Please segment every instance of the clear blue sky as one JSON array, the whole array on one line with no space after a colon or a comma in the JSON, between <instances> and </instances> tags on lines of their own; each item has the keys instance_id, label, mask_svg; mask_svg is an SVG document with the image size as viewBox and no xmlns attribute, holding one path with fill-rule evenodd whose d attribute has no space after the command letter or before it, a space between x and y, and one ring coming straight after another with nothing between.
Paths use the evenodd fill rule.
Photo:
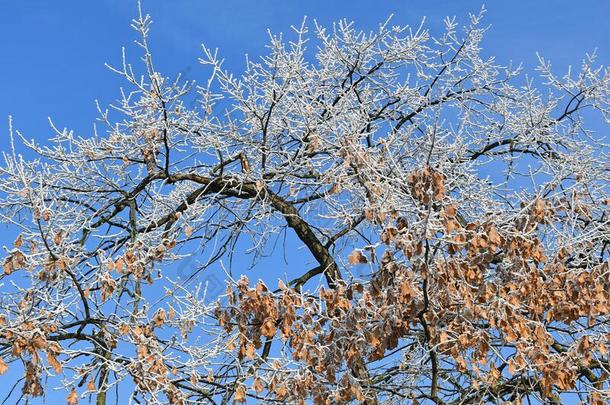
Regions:
<instances>
[{"instance_id":1,"label":"clear blue sky","mask_svg":"<svg viewBox=\"0 0 610 405\"><path fill-rule=\"evenodd\" d=\"M118 94L119 79L103 67L104 62L119 63L121 45L131 45L135 36L128 25L136 12L136 0L58 0L0 0L0 134L6 134L6 116L13 114L16 128L41 141L48 137L47 115L53 117L59 125L74 128L84 136L89 130L96 114L93 99L109 102ZM395 22L416 25L425 14L431 26L440 26L444 15L466 16L468 11L477 11L483 3L478 1L427 0L348 1L318 0L228 0L220 1L198 0L144 0L144 7L154 18L152 41L158 66L169 73L184 72L190 78L204 80L204 72L196 63L202 41L212 48L218 47L232 70L239 71L243 66L245 52L252 56L262 54L267 40L266 30L287 31L291 24L298 24L305 15L327 24L344 17L354 20L363 28L373 28L390 14L395 14ZM610 0L501 1L485 1L488 12L486 21L493 26L484 43L486 53L496 55L500 61L524 61L529 68L534 67L536 50L551 59L558 68L579 63L585 52L597 48L601 63L610 60ZM0 145L4 145L7 139L3 135ZM132 53L134 63L138 54Z\"/></svg>"},{"instance_id":2,"label":"clear blue sky","mask_svg":"<svg viewBox=\"0 0 610 405\"><path fill-rule=\"evenodd\" d=\"M99 99L103 105L114 99L122 82L104 67L104 62L119 64L121 46L131 47L136 36L129 25L136 12L136 0L0 0L0 151L8 149L7 116L13 114L15 127L29 137L44 142L51 134L46 117L51 116L58 126L75 129L79 135L88 136L96 115L94 100ZM483 3L478 1L432 0L343 1L323 0L231 0L217 1L195 0L144 0L144 9L153 16L152 46L158 68L170 75L181 72L188 78L202 82L206 79L204 71L197 63L201 42L212 48L218 47L230 70L239 73L244 65L244 53L254 57L263 53L267 38L267 29L277 32L289 30L290 25L300 23L305 15L327 25L341 18L353 19L362 29L371 29L394 13L394 23L416 25L427 15L428 26L434 30L442 28L442 17L455 14L463 22L469 11L477 12ZM569 65L579 65L584 54L597 48L600 62L606 64L610 61L610 0L535 1L527 0L497 0L484 2L488 11L485 21L492 26L483 44L487 55L495 55L501 63L524 61L527 72L532 71L536 61L536 50L552 61L556 68L562 70ZM0 246L11 244L13 235L5 235L3 226L0 230ZM139 55L132 47L131 60L136 62ZM0 385L0 400L4 385L3 381Z\"/></svg>"}]
</instances>

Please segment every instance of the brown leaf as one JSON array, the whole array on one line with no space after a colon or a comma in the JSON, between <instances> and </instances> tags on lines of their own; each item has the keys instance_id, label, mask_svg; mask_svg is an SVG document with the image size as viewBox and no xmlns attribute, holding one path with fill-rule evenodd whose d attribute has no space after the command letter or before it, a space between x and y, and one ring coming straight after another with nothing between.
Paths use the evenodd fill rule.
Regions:
<instances>
[{"instance_id":1,"label":"brown leaf","mask_svg":"<svg viewBox=\"0 0 610 405\"><path fill-rule=\"evenodd\" d=\"M272 337L275 335L276 331L275 323L273 319L269 318L267 318L261 327L261 334L264 336L268 337Z\"/></svg>"},{"instance_id":2,"label":"brown leaf","mask_svg":"<svg viewBox=\"0 0 610 405\"><path fill-rule=\"evenodd\" d=\"M62 368L61 364L53 354L49 352L47 352L47 358L48 362L53 368L56 374L60 374L62 370Z\"/></svg>"},{"instance_id":3,"label":"brown leaf","mask_svg":"<svg viewBox=\"0 0 610 405\"><path fill-rule=\"evenodd\" d=\"M236 402L239 402L244 403L246 400L246 388L243 384L239 384L236 389L234 398Z\"/></svg>"},{"instance_id":4,"label":"brown leaf","mask_svg":"<svg viewBox=\"0 0 610 405\"><path fill-rule=\"evenodd\" d=\"M71 391L69 394L66 399L68 405L74 405L78 404L78 395L75 389L73 387Z\"/></svg>"},{"instance_id":5,"label":"brown leaf","mask_svg":"<svg viewBox=\"0 0 610 405\"><path fill-rule=\"evenodd\" d=\"M348 259L349 263L353 265L360 264L366 264L368 261L366 257L359 249L355 249L348 257Z\"/></svg>"},{"instance_id":6,"label":"brown leaf","mask_svg":"<svg viewBox=\"0 0 610 405\"><path fill-rule=\"evenodd\" d=\"M255 347L253 344L249 343L247 343L245 347L245 353L246 357L250 359L254 359L256 354Z\"/></svg>"},{"instance_id":7,"label":"brown leaf","mask_svg":"<svg viewBox=\"0 0 610 405\"><path fill-rule=\"evenodd\" d=\"M96 389L95 384L93 379L90 379L88 382L87 387L87 391L96 391Z\"/></svg>"},{"instance_id":8,"label":"brown leaf","mask_svg":"<svg viewBox=\"0 0 610 405\"><path fill-rule=\"evenodd\" d=\"M115 263L115 268L118 273L122 273L123 272L124 260L121 258L119 258Z\"/></svg>"},{"instance_id":9,"label":"brown leaf","mask_svg":"<svg viewBox=\"0 0 610 405\"><path fill-rule=\"evenodd\" d=\"M244 154L240 154L240 161L242 168L243 172L246 173L250 172L250 164L248 160Z\"/></svg>"},{"instance_id":10,"label":"brown leaf","mask_svg":"<svg viewBox=\"0 0 610 405\"><path fill-rule=\"evenodd\" d=\"M501 240L500 236L497 231L495 227L493 225L489 228L488 235L489 241L496 245L500 245L501 244Z\"/></svg>"},{"instance_id":11,"label":"brown leaf","mask_svg":"<svg viewBox=\"0 0 610 405\"><path fill-rule=\"evenodd\" d=\"M161 308L156 313L153 319L154 322L156 327L162 326L165 320L165 316L166 316L165 310Z\"/></svg>"},{"instance_id":12,"label":"brown leaf","mask_svg":"<svg viewBox=\"0 0 610 405\"><path fill-rule=\"evenodd\" d=\"M0 375L4 374L8 369L8 366L2 358L0 358Z\"/></svg>"},{"instance_id":13,"label":"brown leaf","mask_svg":"<svg viewBox=\"0 0 610 405\"><path fill-rule=\"evenodd\" d=\"M341 192L341 185L338 183L333 183L332 187L329 189L328 193L331 194L336 194L340 192Z\"/></svg>"},{"instance_id":14,"label":"brown leaf","mask_svg":"<svg viewBox=\"0 0 610 405\"><path fill-rule=\"evenodd\" d=\"M14 244L15 248L19 249L22 246L23 242L23 237L21 233L16 239L14 242Z\"/></svg>"},{"instance_id":15,"label":"brown leaf","mask_svg":"<svg viewBox=\"0 0 610 405\"><path fill-rule=\"evenodd\" d=\"M10 275L13 271L14 269L12 265L12 260L7 259L7 260L4 261L3 266L3 270L5 275Z\"/></svg>"},{"instance_id":16,"label":"brown leaf","mask_svg":"<svg viewBox=\"0 0 610 405\"><path fill-rule=\"evenodd\" d=\"M190 377L189 380L189 381L193 386L197 386L199 380L199 376L195 373L193 372Z\"/></svg>"},{"instance_id":17,"label":"brown leaf","mask_svg":"<svg viewBox=\"0 0 610 405\"><path fill-rule=\"evenodd\" d=\"M254 380L252 387L253 389L256 393L260 393L262 392L264 388L261 379L258 377L257 376Z\"/></svg>"},{"instance_id":18,"label":"brown leaf","mask_svg":"<svg viewBox=\"0 0 610 405\"><path fill-rule=\"evenodd\" d=\"M122 335L126 335L128 332L129 334L130 329L129 325L125 323L121 323L118 328L119 334Z\"/></svg>"}]
</instances>

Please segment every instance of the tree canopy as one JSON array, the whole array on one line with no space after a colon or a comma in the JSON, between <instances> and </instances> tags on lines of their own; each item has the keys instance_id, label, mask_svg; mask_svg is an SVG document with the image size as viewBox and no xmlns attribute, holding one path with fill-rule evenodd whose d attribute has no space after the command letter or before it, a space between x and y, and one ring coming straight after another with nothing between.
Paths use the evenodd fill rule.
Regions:
<instances>
[{"instance_id":1,"label":"tree canopy","mask_svg":"<svg viewBox=\"0 0 610 405\"><path fill-rule=\"evenodd\" d=\"M564 403L568 397L599 405L609 402L610 220L608 145L591 127L610 123L610 71L586 55L579 70L557 75L542 57L535 78L525 76L520 66L503 66L480 51L485 30L477 13L463 26L448 18L441 33L383 22L375 32L363 32L345 20L329 28L303 23L290 37L272 36L266 56L248 60L244 74L234 75L224 69L216 52L205 47L200 61L209 75L201 84L166 77L155 68L148 44L151 17L142 14L133 22L142 52L141 64L110 67L127 82L115 104L99 110L98 132L86 138L58 128L48 144L36 144L12 129L0 171L0 219L20 232L3 259L0 314L0 374L15 368L22 377L13 396L35 397L55 388L64 388L69 405L89 396L102 405L116 388L124 400L140 403L342 403L477 404ZM245 253L256 261L270 255L293 255L304 250L314 263L290 261L290 267L249 267L232 256ZM227 287L219 296L209 296L201 277L220 268ZM177 265L197 257L201 264L188 279L176 277ZM36 152L37 158L22 157L20 147ZM282 243L287 234L299 243Z\"/></svg>"}]
</instances>

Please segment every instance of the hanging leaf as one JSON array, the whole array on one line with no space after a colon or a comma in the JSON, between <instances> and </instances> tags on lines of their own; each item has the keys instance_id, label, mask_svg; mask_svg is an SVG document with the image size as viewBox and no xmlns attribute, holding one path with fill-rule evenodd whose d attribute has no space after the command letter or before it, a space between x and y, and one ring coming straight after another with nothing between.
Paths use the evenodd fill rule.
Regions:
<instances>
[{"instance_id":1,"label":"hanging leaf","mask_svg":"<svg viewBox=\"0 0 610 405\"><path fill-rule=\"evenodd\" d=\"M348 257L348 259L349 263L353 265L361 264L365 264L369 261L368 260L361 250L357 249L356 249L352 251L352 252Z\"/></svg>"},{"instance_id":2,"label":"hanging leaf","mask_svg":"<svg viewBox=\"0 0 610 405\"><path fill-rule=\"evenodd\" d=\"M74 405L78 404L78 395L75 389L73 387L71 391L68 395L66 399L68 405Z\"/></svg>"}]
</instances>

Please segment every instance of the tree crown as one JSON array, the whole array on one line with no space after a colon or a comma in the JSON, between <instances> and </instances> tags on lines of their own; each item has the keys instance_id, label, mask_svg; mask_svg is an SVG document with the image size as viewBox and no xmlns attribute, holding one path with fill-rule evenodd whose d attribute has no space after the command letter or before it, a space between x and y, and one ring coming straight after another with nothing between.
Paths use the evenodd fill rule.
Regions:
<instances>
[{"instance_id":1,"label":"tree crown","mask_svg":"<svg viewBox=\"0 0 610 405\"><path fill-rule=\"evenodd\" d=\"M125 60L114 69L129 84L111 110L99 109L104 131L84 138L58 128L50 145L39 145L11 131L11 148L0 171L0 217L21 231L4 260L0 325L0 373L21 363L24 396L42 396L45 375L67 389L68 404L90 394L102 405L111 388L125 382L132 400L177 404L237 401L344 403L352 401L453 404L521 402L525 398L557 404L570 392L593 404L608 401L607 325L610 300L608 249L610 243L607 146L590 130L591 119L608 123L610 73L588 55L578 72L557 77L546 60L540 58L540 87L522 75L520 67L502 66L479 52L485 30L477 13L462 29L452 18L438 37L422 27L393 26L389 20L369 34L342 20L330 30L315 24L312 36L306 24L295 28L292 42L272 36L268 55L249 62L240 77L225 71L216 53L204 46L201 61L212 72L204 85L164 77L155 67L147 42L151 19L143 14L133 21L143 53L143 75ZM314 264L289 262L295 269L266 268L261 281L251 281L230 259L242 250L257 259L303 247ZM227 291L211 298L197 279L216 268L223 269ZM194 274L176 278L175 269L191 257L200 258ZM15 137L39 156L25 160L14 148ZM286 234L298 243L281 243Z\"/></svg>"}]
</instances>

